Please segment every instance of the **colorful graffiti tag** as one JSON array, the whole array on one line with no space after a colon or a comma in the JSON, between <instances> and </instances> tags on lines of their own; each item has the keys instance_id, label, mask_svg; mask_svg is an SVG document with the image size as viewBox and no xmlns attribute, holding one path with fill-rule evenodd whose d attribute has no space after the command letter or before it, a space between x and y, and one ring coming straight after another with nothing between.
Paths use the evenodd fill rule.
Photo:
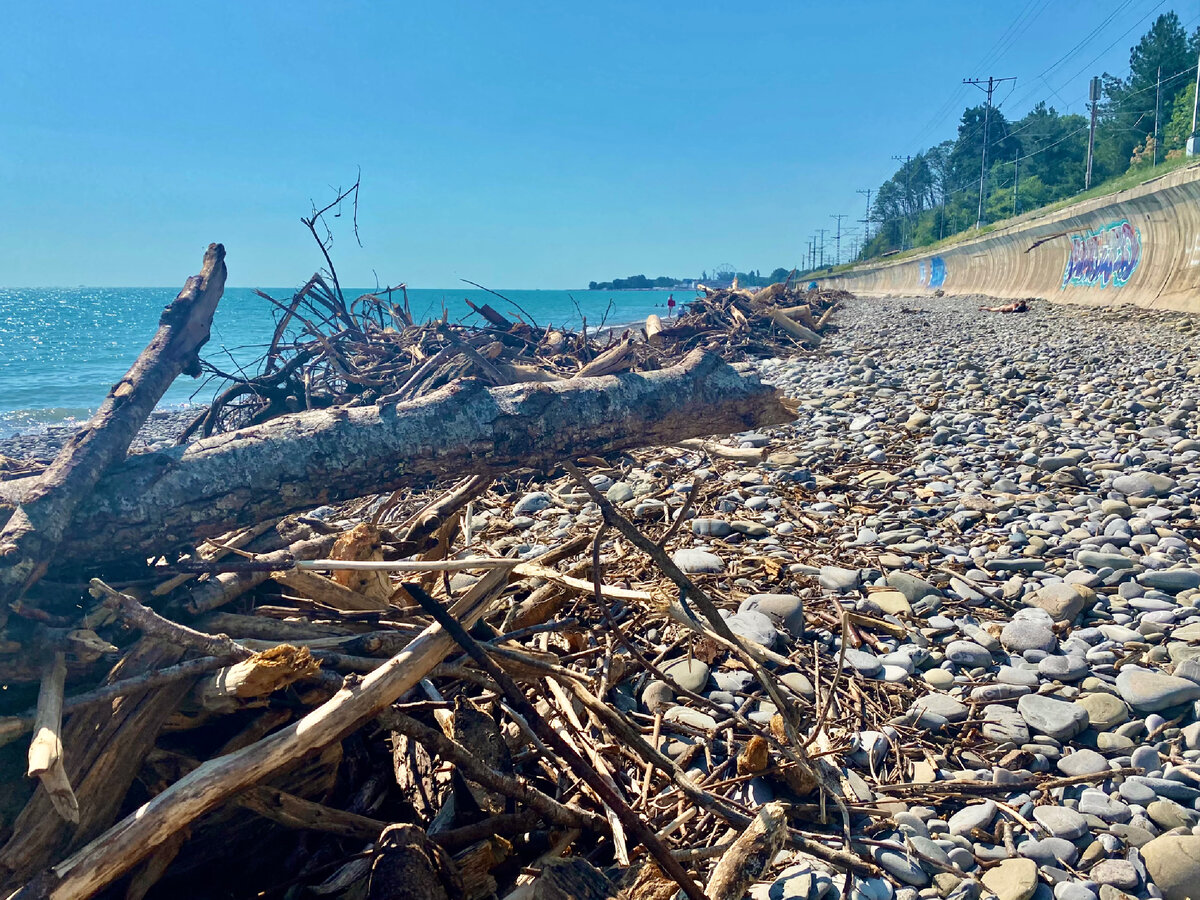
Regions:
<instances>
[{"instance_id":1,"label":"colorful graffiti tag","mask_svg":"<svg viewBox=\"0 0 1200 900\"><path fill-rule=\"evenodd\" d=\"M1125 219L1079 235L1070 235L1071 250L1064 272L1061 287L1078 286L1120 287L1127 283L1140 264L1141 250L1140 231Z\"/></svg>"},{"instance_id":2,"label":"colorful graffiti tag","mask_svg":"<svg viewBox=\"0 0 1200 900\"><path fill-rule=\"evenodd\" d=\"M922 286L934 289L940 288L944 285L946 274L946 266L942 257L933 257L928 262L928 268L926 262L922 260L919 264L919 282Z\"/></svg>"}]
</instances>

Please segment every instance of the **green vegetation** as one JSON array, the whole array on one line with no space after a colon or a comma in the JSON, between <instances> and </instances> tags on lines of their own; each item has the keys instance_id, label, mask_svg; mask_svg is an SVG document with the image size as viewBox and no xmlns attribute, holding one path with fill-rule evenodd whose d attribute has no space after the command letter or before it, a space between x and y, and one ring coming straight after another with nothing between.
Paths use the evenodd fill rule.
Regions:
<instances>
[{"instance_id":1,"label":"green vegetation","mask_svg":"<svg viewBox=\"0 0 1200 900\"><path fill-rule=\"evenodd\" d=\"M1098 108L1091 191L1084 193L1089 121L1084 115L1061 114L1043 101L1018 120L1011 121L993 104L988 126L985 224L1040 209L1053 208L1129 187L1186 163L1183 150L1191 131L1200 26L1189 37L1175 12L1161 15L1130 53L1130 73L1123 78L1106 73L1102 76L1102 99ZM871 212L878 229L859 254L859 261L911 249L931 247L988 231L990 226L977 230L980 173L984 146L983 104L963 111L956 139L943 142L907 160L878 190ZM1155 137L1155 105L1162 74L1157 147Z\"/></svg>"},{"instance_id":2,"label":"green vegetation","mask_svg":"<svg viewBox=\"0 0 1200 900\"><path fill-rule=\"evenodd\" d=\"M623 290L659 288L668 289L679 286L679 281L674 278L662 276L650 280L645 275L636 275L621 279L615 279L609 282L589 282L588 290Z\"/></svg>"}]
</instances>

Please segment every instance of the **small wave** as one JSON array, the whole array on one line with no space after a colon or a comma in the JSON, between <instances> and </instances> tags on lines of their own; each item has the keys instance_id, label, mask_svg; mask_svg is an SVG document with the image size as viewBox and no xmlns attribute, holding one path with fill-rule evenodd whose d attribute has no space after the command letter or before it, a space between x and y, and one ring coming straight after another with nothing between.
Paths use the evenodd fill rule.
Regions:
<instances>
[{"instance_id":1,"label":"small wave","mask_svg":"<svg viewBox=\"0 0 1200 900\"><path fill-rule=\"evenodd\" d=\"M7 438L20 434L32 434L45 433L49 428L59 426L76 426L91 415L95 410L84 407L54 407L38 409L23 409L0 413L0 439Z\"/></svg>"}]
</instances>

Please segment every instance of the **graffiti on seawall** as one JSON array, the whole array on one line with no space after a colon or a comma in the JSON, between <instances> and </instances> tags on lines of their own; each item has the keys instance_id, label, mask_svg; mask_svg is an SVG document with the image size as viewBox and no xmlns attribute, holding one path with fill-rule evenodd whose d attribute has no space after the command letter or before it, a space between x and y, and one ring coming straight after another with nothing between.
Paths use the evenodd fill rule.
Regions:
<instances>
[{"instance_id":1,"label":"graffiti on seawall","mask_svg":"<svg viewBox=\"0 0 1200 900\"><path fill-rule=\"evenodd\" d=\"M928 269L925 261L921 261L919 265L919 282L923 286L935 289L943 287L946 275L946 267L943 259L939 256L931 258L928 262Z\"/></svg>"},{"instance_id":2,"label":"graffiti on seawall","mask_svg":"<svg viewBox=\"0 0 1200 900\"><path fill-rule=\"evenodd\" d=\"M1096 230L1070 236L1071 244L1070 254L1064 271L1061 289L1071 286L1092 287L1120 287L1127 283L1140 264L1141 250L1140 231L1125 219L1105 225Z\"/></svg>"}]
</instances>

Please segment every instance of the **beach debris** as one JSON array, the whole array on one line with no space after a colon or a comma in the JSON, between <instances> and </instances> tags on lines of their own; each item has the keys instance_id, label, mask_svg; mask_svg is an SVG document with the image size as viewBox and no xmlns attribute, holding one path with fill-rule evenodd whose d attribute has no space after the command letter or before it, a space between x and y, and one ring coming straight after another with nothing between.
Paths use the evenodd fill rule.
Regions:
<instances>
[{"instance_id":1,"label":"beach debris","mask_svg":"<svg viewBox=\"0 0 1200 900\"><path fill-rule=\"evenodd\" d=\"M159 459L168 510L126 552L105 554L103 544L140 526L87 517L96 499L159 454L112 462L74 514L44 575L12 603L0 650L0 779L0 889L18 897L296 896L486 898L854 897L899 900L1004 896L1184 896L1195 877L1200 619L1198 379L1185 331L1156 327L1155 314L1036 306L1019 319L981 314L978 298L947 298L905 317L901 301L838 299L790 319L821 337L814 350L764 312L717 358L702 340L651 347L631 333L542 383L442 385L384 408L421 419L446 468L437 478L436 450L402 459L335 450L352 424L375 420L376 401L274 415L251 427L195 440ZM293 430L307 439L278 444L307 459L275 492L248 497L232 460L256 469L278 465L256 447ZM192 495L177 474L196 457L223 459L225 481ZM1141 356L1104 352L1116 327L1138 339ZM623 374L578 375L609 350ZM775 342L770 354L748 366L738 355ZM700 385L708 378L724 397L709 401Z\"/></svg>"}]
</instances>

